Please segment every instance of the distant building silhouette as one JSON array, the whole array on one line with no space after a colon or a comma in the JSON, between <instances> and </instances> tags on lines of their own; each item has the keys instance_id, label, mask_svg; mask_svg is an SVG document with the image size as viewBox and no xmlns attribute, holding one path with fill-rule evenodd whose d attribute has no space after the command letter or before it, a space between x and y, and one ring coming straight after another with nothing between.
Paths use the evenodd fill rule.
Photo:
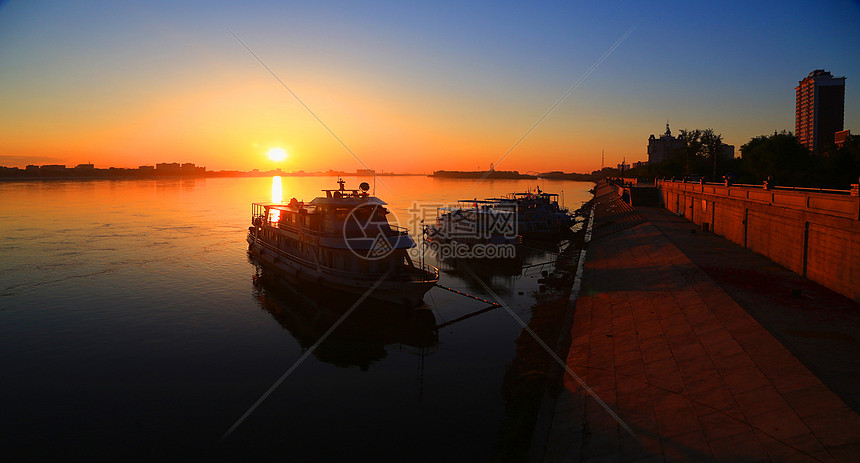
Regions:
<instances>
[{"instance_id":1,"label":"distant building silhouette","mask_svg":"<svg viewBox=\"0 0 860 463\"><path fill-rule=\"evenodd\" d=\"M648 155L648 164L654 164L670 159L682 148L681 140L671 135L668 121L666 125L666 132L657 139L652 133L649 138L647 151Z\"/></svg>"},{"instance_id":2,"label":"distant building silhouette","mask_svg":"<svg viewBox=\"0 0 860 463\"><path fill-rule=\"evenodd\" d=\"M205 167L199 167L192 163L158 163L155 167L155 171L157 175L178 176L200 176L205 175Z\"/></svg>"},{"instance_id":3,"label":"distant building silhouette","mask_svg":"<svg viewBox=\"0 0 860 463\"><path fill-rule=\"evenodd\" d=\"M796 89L796 135L801 143L813 152L817 152L828 145L834 143L834 137L836 132L843 130L844 116L845 77L833 77L831 73L819 68L811 72L807 77L800 81Z\"/></svg>"},{"instance_id":4,"label":"distant building silhouette","mask_svg":"<svg viewBox=\"0 0 860 463\"><path fill-rule=\"evenodd\" d=\"M156 172L161 175L179 175L180 173L181 165L178 163L156 163Z\"/></svg>"},{"instance_id":5,"label":"distant building silhouette","mask_svg":"<svg viewBox=\"0 0 860 463\"><path fill-rule=\"evenodd\" d=\"M27 165L24 170L17 167L10 167L0 166L0 177L7 178L66 178L73 179L78 178L82 179L101 178L151 178L161 176L203 177L210 176L204 166L197 166L192 163L162 163L155 166L148 165L140 166L136 169L115 167L103 168L97 168L91 163L85 163L70 167L58 164L40 165Z\"/></svg>"},{"instance_id":6,"label":"distant building silhouette","mask_svg":"<svg viewBox=\"0 0 860 463\"><path fill-rule=\"evenodd\" d=\"M720 147L718 154L719 157L725 159L734 159L735 147L734 145L730 145L723 143Z\"/></svg>"},{"instance_id":7,"label":"distant building silhouette","mask_svg":"<svg viewBox=\"0 0 860 463\"><path fill-rule=\"evenodd\" d=\"M181 175L186 176L205 175L205 167L200 166L200 168L193 163L182 163L180 170Z\"/></svg>"}]
</instances>

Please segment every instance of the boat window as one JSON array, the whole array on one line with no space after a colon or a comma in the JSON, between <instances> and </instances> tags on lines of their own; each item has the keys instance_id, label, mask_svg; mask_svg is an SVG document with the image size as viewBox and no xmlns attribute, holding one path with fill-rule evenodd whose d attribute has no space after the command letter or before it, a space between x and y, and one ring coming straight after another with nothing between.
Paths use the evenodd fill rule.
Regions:
<instances>
[{"instance_id":1,"label":"boat window","mask_svg":"<svg viewBox=\"0 0 860 463\"><path fill-rule=\"evenodd\" d=\"M353 213L356 219L361 223L365 223L369 219L371 215L371 211L366 207L357 208Z\"/></svg>"}]
</instances>

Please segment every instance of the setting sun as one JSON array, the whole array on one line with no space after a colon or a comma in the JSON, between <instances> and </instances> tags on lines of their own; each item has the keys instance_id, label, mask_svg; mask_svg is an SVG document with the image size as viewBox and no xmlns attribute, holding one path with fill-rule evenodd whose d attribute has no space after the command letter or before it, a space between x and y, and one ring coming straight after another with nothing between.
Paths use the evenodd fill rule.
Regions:
<instances>
[{"instance_id":1,"label":"setting sun","mask_svg":"<svg viewBox=\"0 0 860 463\"><path fill-rule=\"evenodd\" d=\"M278 162L284 161L286 159L287 155L286 151L282 148L278 147L273 147L267 151L267 156L271 161Z\"/></svg>"}]
</instances>

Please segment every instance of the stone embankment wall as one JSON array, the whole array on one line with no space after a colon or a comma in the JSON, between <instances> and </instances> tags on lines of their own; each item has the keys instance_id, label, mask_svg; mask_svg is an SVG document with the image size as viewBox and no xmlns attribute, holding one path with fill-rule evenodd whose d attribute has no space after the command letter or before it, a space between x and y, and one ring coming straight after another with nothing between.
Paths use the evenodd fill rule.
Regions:
<instances>
[{"instance_id":1,"label":"stone embankment wall","mask_svg":"<svg viewBox=\"0 0 860 463\"><path fill-rule=\"evenodd\" d=\"M856 184L850 194L845 194L784 189L766 189L759 187L690 183L657 180L657 187L663 207L672 212L685 217L702 228L728 239L820 284L860 302L860 198Z\"/></svg>"}]
</instances>

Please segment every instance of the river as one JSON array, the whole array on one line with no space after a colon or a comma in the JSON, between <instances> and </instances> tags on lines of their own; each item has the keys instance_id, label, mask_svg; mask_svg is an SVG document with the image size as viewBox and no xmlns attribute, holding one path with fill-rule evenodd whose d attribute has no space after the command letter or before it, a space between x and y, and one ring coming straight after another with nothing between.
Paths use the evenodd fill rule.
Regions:
<instances>
[{"instance_id":1,"label":"river","mask_svg":"<svg viewBox=\"0 0 860 463\"><path fill-rule=\"evenodd\" d=\"M313 287L286 287L265 282L245 251L252 202L272 200L276 179L244 178L0 182L0 447L5 455L64 458L77 454L106 457L236 454L275 457L297 461L327 461L360 457L405 461L485 461L493 455L498 430L505 413L500 387L522 326L504 309L494 309L451 323L488 306L437 287L430 290L417 313L375 313L373 303L362 304L314 351L301 360L306 351L344 313L337 308L349 302ZM493 197L538 186L559 195L572 211L590 198L591 183L541 180L447 180L416 176L371 179L346 178L349 188L367 180L401 225L416 231L420 218L431 222L436 207L459 199ZM488 267L477 272L515 314L527 322L543 266L554 258L551 246L527 252L522 273ZM284 177L279 179L282 199L309 200L336 185L334 177ZM436 261L431 253L426 262L441 267L440 285L491 298L474 279Z\"/></svg>"}]
</instances>

